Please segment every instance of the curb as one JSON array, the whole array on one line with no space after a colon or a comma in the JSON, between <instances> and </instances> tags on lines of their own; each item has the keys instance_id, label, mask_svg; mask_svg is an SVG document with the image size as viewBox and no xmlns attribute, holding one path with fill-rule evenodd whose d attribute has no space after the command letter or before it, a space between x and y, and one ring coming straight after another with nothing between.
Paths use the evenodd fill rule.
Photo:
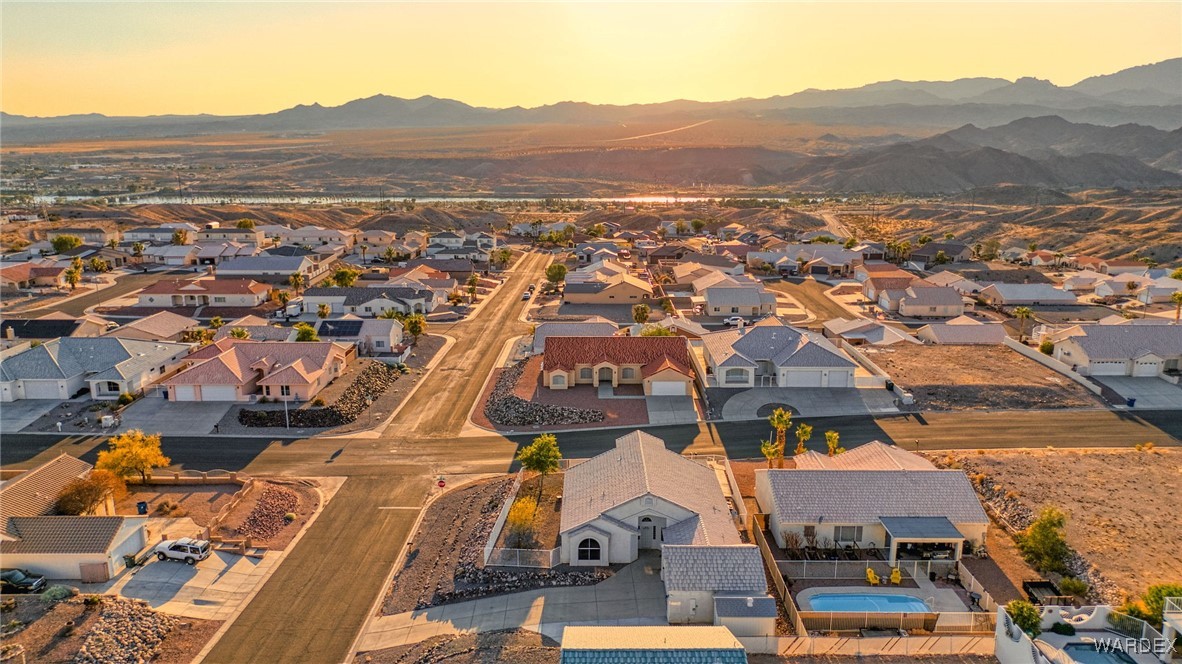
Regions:
<instances>
[{"instance_id":1,"label":"curb","mask_svg":"<svg viewBox=\"0 0 1182 664\"><path fill-rule=\"evenodd\" d=\"M496 369L501 368L505 359L513 346L527 335L515 337L507 339L502 348L493 367L486 376L481 386L480 395L468 411L465 422L465 427L470 426L483 431L496 434L502 432L479 425L473 421L473 415L478 407L482 404L482 399ZM462 427L460 435L463 436L464 432Z\"/></svg>"}]
</instances>

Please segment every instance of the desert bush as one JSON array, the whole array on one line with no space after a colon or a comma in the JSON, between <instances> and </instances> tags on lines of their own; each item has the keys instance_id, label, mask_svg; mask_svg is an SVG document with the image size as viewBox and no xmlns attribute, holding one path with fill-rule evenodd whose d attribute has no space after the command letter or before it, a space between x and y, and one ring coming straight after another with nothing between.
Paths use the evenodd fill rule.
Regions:
<instances>
[{"instance_id":1,"label":"desert bush","mask_svg":"<svg viewBox=\"0 0 1182 664\"><path fill-rule=\"evenodd\" d=\"M315 407L324 407L326 404L325 400L321 397L317 397L312 400L311 405Z\"/></svg>"},{"instance_id":2,"label":"desert bush","mask_svg":"<svg viewBox=\"0 0 1182 664\"><path fill-rule=\"evenodd\" d=\"M287 512L284 516L285 522L290 523L297 519L297 515L291 512Z\"/></svg>"},{"instance_id":3,"label":"desert bush","mask_svg":"<svg viewBox=\"0 0 1182 664\"><path fill-rule=\"evenodd\" d=\"M1013 621L1018 627L1031 636L1037 636L1041 631L1041 616L1037 608L1029 602L1024 600L1015 600L1006 605L1006 610Z\"/></svg>"},{"instance_id":4,"label":"desert bush","mask_svg":"<svg viewBox=\"0 0 1182 664\"><path fill-rule=\"evenodd\" d=\"M1017 539L1019 547L1027 561L1040 571L1061 573L1066 571L1066 564L1070 551L1064 536L1064 532L1067 516L1060 510L1052 505L1043 508L1035 520Z\"/></svg>"},{"instance_id":5,"label":"desert bush","mask_svg":"<svg viewBox=\"0 0 1182 664\"><path fill-rule=\"evenodd\" d=\"M78 592L76 589L62 585L55 585L42 592L40 596L42 600L48 603L54 603L59 602L73 596Z\"/></svg>"},{"instance_id":6,"label":"desert bush","mask_svg":"<svg viewBox=\"0 0 1182 664\"><path fill-rule=\"evenodd\" d=\"M534 540L534 519L537 509L537 500L531 496L521 496L515 500L509 511L506 522L508 533L507 541L511 547L525 548Z\"/></svg>"},{"instance_id":7,"label":"desert bush","mask_svg":"<svg viewBox=\"0 0 1182 664\"><path fill-rule=\"evenodd\" d=\"M12 611L16 609L16 602L15 598L8 598L0 602L0 613L4 613Z\"/></svg>"},{"instance_id":8,"label":"desert bush","mask_svg":"<svg viewBox=\"0 0 1182 664\"><path fill-rule=\"evenodd\" d=\"M1054 345L1050 340L1045 340L1040 343L1039 347L1039 351L1044 354L1049 356L1053 354L1054 350Z\"/></svg>"},{"instance_id":9,"label":"desert bush","mask_svg":"<svg viewBox=\"0 0 1182 664\"><path fill-rule=\"evenodd\" d=\"M1075 634L1076 632L1075 628L1071 625L1062 622L1058 622L1051 626L1049 631L1056 634L1070 636Z\"/></svg>"},{"instance_id":10,"label":"desert bush","mask_svg":"<svg viewBox=\"0 0 1182 664\"><path fill-rule=\"evenodd\" d=\"M118 405L123 406L127 405L132 403L135 399L134 395L125 392L120 394L117 400Z\"/></svg>"},{"instance_id":11,"label":"desert bush","mask_svg":"<svg viewBox=\"0 0 1182 664\"><path fill-rule=\"evenodd\" d=\"M84 599L84 605L88 607L94 607L99 606L102 602L102 597L99 595L93 595L87 595Z\"/></svg>"}]
</instances>

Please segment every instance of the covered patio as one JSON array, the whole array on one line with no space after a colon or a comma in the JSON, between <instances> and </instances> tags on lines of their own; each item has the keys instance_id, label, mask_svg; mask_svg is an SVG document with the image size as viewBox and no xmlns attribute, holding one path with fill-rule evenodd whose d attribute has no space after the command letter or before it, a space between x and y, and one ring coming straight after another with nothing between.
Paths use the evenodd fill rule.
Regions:
<instances>
[{"instance_id":1,"label":"covered patio","mask_svg":"<svg viewBox=\"0 0 1182 664\"><path fill-rule=\"evenodd\" d=\"M881 517L880 521L886 531L887 537L888 562L893 565L897 560L961 560L965 536L945 517Z\"/></svg>"}]
</instances>

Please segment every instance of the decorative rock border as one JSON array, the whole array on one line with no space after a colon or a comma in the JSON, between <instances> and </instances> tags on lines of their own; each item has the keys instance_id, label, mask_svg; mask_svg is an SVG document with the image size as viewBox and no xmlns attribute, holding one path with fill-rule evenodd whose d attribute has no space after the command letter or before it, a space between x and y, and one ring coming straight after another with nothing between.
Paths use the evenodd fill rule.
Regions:
<instances>
[{"instance_id":1,"label":"decorative rock border","mask_svg":"<svg viewBox=\"0 0 1182 664\"><path fill-rule=\"evenodd\" d=\"M369 406L368 402L387 391L402 374L399 370L380 362L375 362L365 369L332 405L322 408L277 410L239 410L238 422L247 427L286 427L288 417L292 428L325 428L339 426L353 422Z\"/></svg>"},{"instance_id":2,"label":"decorative rock border","mask_svg":"<svg viewBox=\"0 0 1182 664\"><path fill-rule=\"evenodd\" d=\"M531 402L516 396L513 392L524 371L527 359L518 362L501 372L485 404L484 413L491 423L501 426L562 425L591 423L603 421L606 417L602 410L581 408Z\"/></svg>"}]
</instances>

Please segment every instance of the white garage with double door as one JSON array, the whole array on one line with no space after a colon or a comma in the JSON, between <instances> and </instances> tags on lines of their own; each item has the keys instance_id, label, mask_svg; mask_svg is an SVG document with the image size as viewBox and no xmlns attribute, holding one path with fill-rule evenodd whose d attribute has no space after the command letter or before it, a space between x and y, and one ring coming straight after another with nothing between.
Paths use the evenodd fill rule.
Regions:
<instances>
[{"instance_id":1,"label":"white garage with double door","mask_svg":"<svg viewBox=\"0 0 1182 664\"><path fill-rule=\"evenodd\" d=\"M22 381L23 385L23 394L25 399L51 399L60 400L69 398L71 395L64 381L54 380L26 380Z\"/></svg>"},{"instance_id":2,"label":"white garage with double door","mask_svg":"<svg viewBox=\"0 0 1182 664\"><path fill-rule=\"evenodd\" d=\"M819 369L787 369L784 373L784 380L781 386L788 387L823 387L823 371Z\"/></svg>"},{"instance_id":3,"label":"white garage with double door","mask_svg":"<svg viewBox=\"0 0 1182 664\"><path fill-rule=\"evenodd\" d=\"M687 396L687 382L679 381L652 381L650 396Z\"/></svg>"}]
</instances>

